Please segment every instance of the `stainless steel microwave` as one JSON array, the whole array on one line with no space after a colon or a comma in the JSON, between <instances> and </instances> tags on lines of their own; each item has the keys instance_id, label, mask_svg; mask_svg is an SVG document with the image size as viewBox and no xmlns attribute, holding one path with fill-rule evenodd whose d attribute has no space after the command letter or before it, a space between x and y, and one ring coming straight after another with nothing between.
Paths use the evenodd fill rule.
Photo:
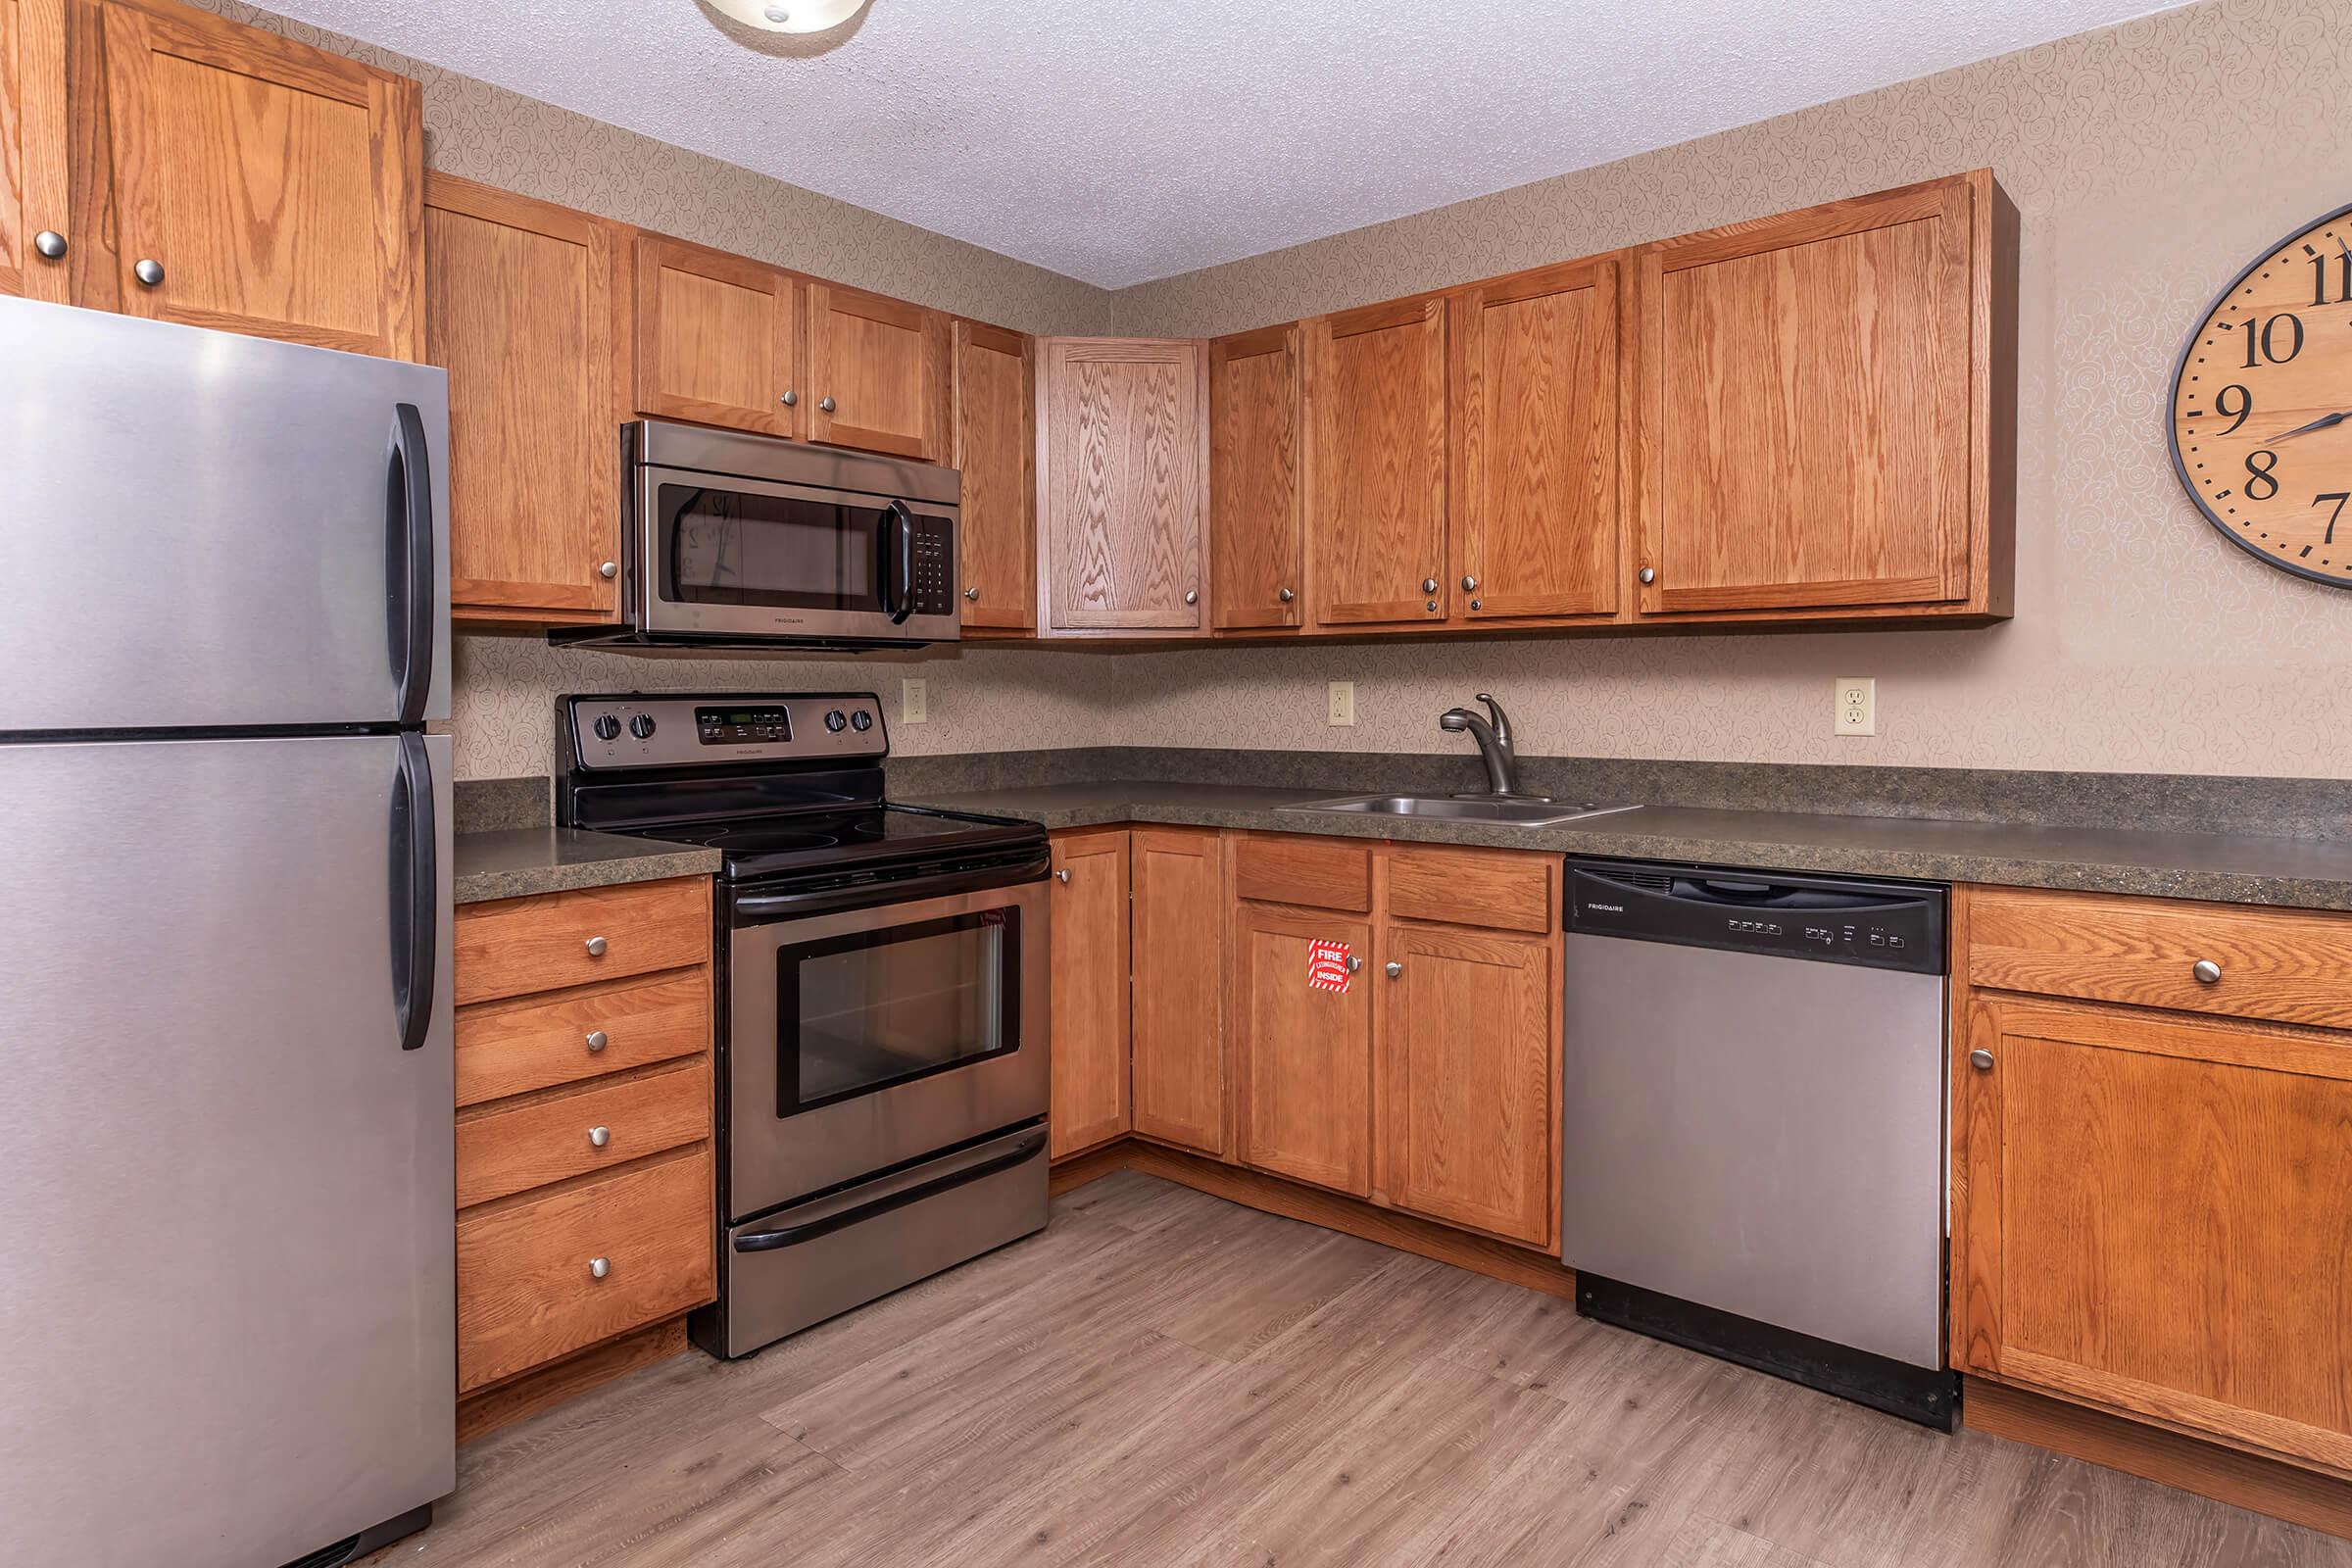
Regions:
<instances>
[{"instance_id":1,"label":"stainless steel microwave","mask_svg":"<svg viewBox=\"0 0 2352 1568\"><path fill-rule=\"evenodd\" d=\"M957 640L958 472L932 465L654 419L622 426L622 625L557 632L560 641L656 649L909 646Z\"/></svg>"}]
</instances>

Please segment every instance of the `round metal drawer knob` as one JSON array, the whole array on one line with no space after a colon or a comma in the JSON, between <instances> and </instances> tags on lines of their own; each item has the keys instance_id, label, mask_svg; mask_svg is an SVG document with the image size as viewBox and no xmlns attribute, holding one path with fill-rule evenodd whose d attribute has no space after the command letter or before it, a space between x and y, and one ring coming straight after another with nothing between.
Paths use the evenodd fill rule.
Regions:
<instances>
[{"instance_id":1,"label":"round metal drawer knob","mask_svg":"<svg viewBox=\"0 0 2352 1568\"><path fill-rule=\"evenodd\" d=\"M1347 959L1346 967L1350 974L1360 971L1362 964L1362 958L1357 956L1351 956Z\"/></svg>"},{"instance_id":2,"label":"round metal drawer knob","mask_svg":"<svg viewBox=\"0 0 2352 1568\"><path fill-rule=\"evenodd\" d=\"M153 288L159 286L165 279L165 271L161 264L151 259L141 259L134 266L133 270L136 280L145 287Z\"/></svg>"},{"instance_id":3,"label":"round metal drawer knob","mask_svg":"<svg viewBox=\"0 0 2352 1568\"><path fill-rule=\"evenodd\" d=\"M818 406L821 411L830 414L836 411L837 406L835 400L828 395L820 399Z\"/></svg>"},{"instance_id":4,"label":"round metal drawer knob","mask_svg":"<svg viewBox=\"0 0 2352 1568\"><path fill-rule=\"evenodd\" d=\"M1439 583L1435 577L1424 578L1422 585L1422 591L1426 594L1433 594L1438 591Z\"/></svg>"},{"instance_id":5,"label":"round metal drawer knob","mask_svg":"<svg viewBox=\"0 0 2352 1568\"><path fill-rule=\"evenodd\" d=\"M980 590L977 585L967 587L964 593L964 598L969 602L977 602L980 597Z\"/></svg>"},{"instance_id":6,"label":"round metal drawer knob","mask_svg":"<svg viewBox=\"0 0 2352 1568\"><path fill-rule=\"evenodd\" d=\"M1988 1071L1994 1066L1994 1057L1990 1052L1980 1048L1972 1051L1969 1054L1970 1064L1978 1071Z\"/></svg>"},{"instance_id":7,"label":"round metal drawer knob","mask_svg":"<svg viewBox=\"0 0 2352 1568\"><path fill-rule=\"evenodd\" d=\"M1285 604L1292 603L1296 597L1294 591L1287 587L1278 589L1278 601Z\"/></svg>"},{"instance_id":8,"label":"round metal drawer knob","mask_svg":"<svg viewBox=\"0 0 2352 1568\"><path fill-rule=\"evenodd\" d=\"M1067 867L1058 869L1054 873L1056 880L1065 885L1069 884L1071 880L1071 872Z\"/></svg>"},{"instance_id":9,"label":"round metal drawer knob","mask_svg":"<svg viewBox=\"0 0 2352 1568\"><path fill-rule=\"evenodd\" d=\"M1479 586L1479 579L1474 575L1465 574L1461 579L1461 587L1466 592L1476 591Z\"/></svg>"},{"instance_id":10,"label":"round metal drawer knob","mask_svg":"<svg viewBox=\"0 0 2352 1568\"><path fill-rule=\"evenodd\" d=\"M2200 984L2211 985L2218 984L2223 975L2219 965L2211 960L2199 959L2192 966L2192 975Z\"/></svg>"},{"instance_id":11,"label":"round metal drawer knob","mask_svg":"<svg viewBox=\"0 0 2352 1568\"><path fill-rule=\"evenodd\" d=\"M1639 580L1645 585L1654 583L1656 579L1656 572L1654 568L1649 566L1644 566L1640 569Z\"/></svg>"},{"instance_id":12,"label":"round metal drawer knob","mask_svg":"<svg viewBox=\"0 0 2352 1568\"><path fill-rule=\"evenodd\" d=\"M1385 971L1388 976L1393 979L1399 977L1402 971L1402 963L1396 961L1391 961L1385 964Z\"/></svg>"},{"instance_id":13,"label":"round metal drawer knob","mask_svg":"<svg viewBox=\"0 0 2352 1568\"><path fill-rule=\"evenodd\" d=\"M609 1127L601 1125L588 1129L588 1141L593 1148L602 1149L608 1147L611 1141L611 1133Z\"/></svg>"},{"instance_id":14,"label":"round metal drawer knob","mask_svg":"<svg viewBox=\"0 0 2352 1568\"><path fill-rule=\"evenodd\" d=\"M606 1279L612 1271L612 1266L609 1258L600 1256L591 1259L589 1263L589 1272L592 1278L600 1281Z\"/></svg>"},{"instance_id":15,"label":"round metal drawer knob","mask_svg":"<svg viewBox=\"0 0 2352 1568\"><path fill-rule=\"evenodd\" d=\"M600 577L610 580L617 576L617 563L611 561L601 563L598 569Z\"/></svg>"},{"instance_id":16,"label":"round metal drawer knob","mask_svg":"<svg viewBox=\"0 0 2352 1568\"><path fill-rule=\"evenodd\" d=\"M68 243L64 235L54 230L42 229L34 237L34 247L38 255L47 260L56 261L64 258L68 250Z\"/></svg>"},{"instance_id":17,"label":"round metal drawer knob","mask_svg":"<svg viewBox=\"0 0 2352 1568\"><path fill-rule=\"evenodd\" d=\"M591 957L600 957L606 955L609 945L607 939L602 936L593 936L585 940L585 951Z\"/></svg>"},{"instance_id":18,"label":"round metal drawer knob","mask_svg":"<svg viewBox=\"0 0 2352 1568\"><path fill-rule=\"evenodd\" d=\"M586 1049L591 1053L601 1053L609 1044L609 1034L601 1029L588 1031L585 1037Z\"/></svg>"},{"instance_id":19,"label":"round metal drawer knob","mask_svg":"<svg viewBox=\"0 0 2352 1568\"><path fill-rule=\"evenodd\" d=\"M788 407L795 407L799 401L797 391L787 390L780 397L781 405Z\"/></svg>"}]
</instances>

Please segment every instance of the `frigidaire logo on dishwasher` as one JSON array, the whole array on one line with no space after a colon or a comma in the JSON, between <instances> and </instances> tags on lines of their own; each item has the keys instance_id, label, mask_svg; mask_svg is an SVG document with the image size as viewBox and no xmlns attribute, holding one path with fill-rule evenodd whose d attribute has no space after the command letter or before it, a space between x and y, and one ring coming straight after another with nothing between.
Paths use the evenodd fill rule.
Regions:
<instances>
[{"instance_id":1,"label":"frigidaire logo on dishwasher","mask_svg":"<svg viewBox=\"0 0 2352 1568\"><path fill-rule=\"evenodd\" d=\"M1626 913L1624 906L1615 905L1595 902L1589 902L1583 906L1588 910L1617 913Z\"/></svg>"}]
</instances>

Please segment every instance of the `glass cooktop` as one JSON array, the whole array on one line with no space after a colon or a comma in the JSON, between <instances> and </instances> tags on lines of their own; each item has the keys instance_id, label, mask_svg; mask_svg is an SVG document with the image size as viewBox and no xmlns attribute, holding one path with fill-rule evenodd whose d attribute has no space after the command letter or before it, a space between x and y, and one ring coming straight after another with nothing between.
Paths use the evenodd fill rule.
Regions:
<instances>
[{"instance_id":1,"label":"glass cooktop","mask_svg":"<svg viewBox=\"0 0 2352 1568\"><path fill-rule=\"evenodd\" d=\"M832 810L795 811L705 823L622 829L641 836L715 849L727 858L726 875L737 878L784 869L804 869L873 858L919 858L927 853L1043 839L1042 831L1033 823L883 805Z\"/></svg>"}]
</instances>

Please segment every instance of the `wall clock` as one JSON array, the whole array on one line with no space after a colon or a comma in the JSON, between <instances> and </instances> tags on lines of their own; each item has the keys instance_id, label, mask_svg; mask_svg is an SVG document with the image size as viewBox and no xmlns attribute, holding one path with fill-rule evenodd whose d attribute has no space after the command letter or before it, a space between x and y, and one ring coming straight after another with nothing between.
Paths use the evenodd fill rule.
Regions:
<instances>
[{"instance_id":1,"label":"wall clock","mask_svg":"<svg viewBox=\"0 0 2352 1568\"><path fill-rule=\"evenodd\" d=\"M2352 206L2320 219L2260 255L2222 291L2184 346L2176 372L2169 422L2177 474L2207 518L2230 539L2272 565L2316 580L2352 588Z\"/></svg>"}]
</instances>

